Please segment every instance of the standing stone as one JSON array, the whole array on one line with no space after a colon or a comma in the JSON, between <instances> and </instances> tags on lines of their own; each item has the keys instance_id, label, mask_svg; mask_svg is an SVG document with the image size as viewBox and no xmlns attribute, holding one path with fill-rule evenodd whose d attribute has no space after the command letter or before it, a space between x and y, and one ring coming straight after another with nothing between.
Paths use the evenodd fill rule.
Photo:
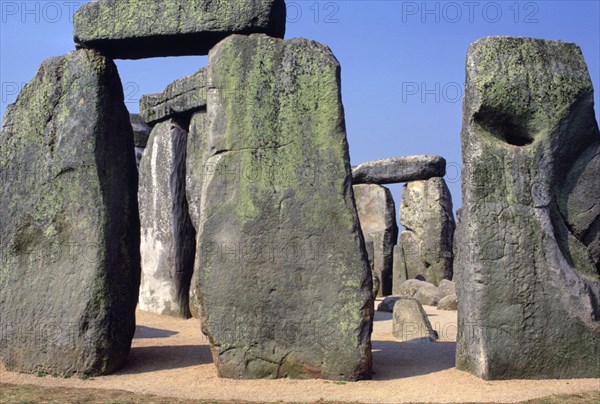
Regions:
<instances>
[{"instance_id":1,"label":"standing stone","mask_svg":"<svg viewBox=\"0 0 600 404\"><path fill-rule=\"evenodd\" d=\"M358 215L364 237L366 242L373 241L373 271L380 281L380 285L377 291L378 296L390 295L392 291L393 249L397 241L398 229L396 222L394 201L389 189L375 184L353 185L354 193Z\"/></svg>"},{"instance_id":2,"label":"standing stone","mask_svg":"<svg viewBox=\"0 0 600 404\"><path fill-rule=\"evenodd\" d=\"M396 295L400 294L400 290L401 286L404 282L408 280L402 247L401 245L396 245L393 249L393 255L392 288L392 294Z\"/></svg>"},{"instance_id":3,"label":"standing stone","mask_svg":"<svg viewBox=\"0 0 600 404\"><path fill-rule=\"evenodd\" d=\"M456 287L458 299L459 331L457 349L457 367L487 379L506 379L600 377L600 311L598 307L600 292L599 260L593 249L598 242L600 217L599 188L600 135L593 108L593 87L580 49L576 44L523 38L493 37L477 41L469 48L462 134L463 154L463 205L457 241Z\"/></svg>"},{"instance_id":4,"label":"standing stone","mask_svg":"<svg viewBox=\"0 0 600 404\"><path fill-rule=\"evenodd\" d=\"M446 173L446 163L445 159L439 156L423 155L411 156L391 158L367 162L353 167L353 184L382 184L401 183L411 181L426 180L433 177L443 177Z\"/></svg>"},{"instance_id":5,"label":"standing stone","mask_svg":"<svg viewBox=\"0 0 600 404\"><path fill-rule=\"evenodd\" d=\"M340 65L327 47L305 39L281 40L262 35L236 36L225 39L210 52L208 74L209 85L204 160L209 170L202 180L195 289L200 301L203 331L209 338L215 364L221 377L236 378L319 378L353 380L369 378L371 373L371 334L373 309L371 273L354 202L340 86Z\"/></svg>"},{"instance_id":6,"label":"standing stone","mask_svg":"<svg viewBox=\"0 0 600 404\"><path fill-rule=\"evenodd\" d=\"M400 208L400 222L406 229L400 235L400 242L403 252L403 262L408 279L415 279L419 275L423 276L427 281L437 285L443 279L452 279L453 273L453 239L455 224L453 216L452 199L445 182L442 178L432 178L425 181L416 181L405 184L402 194L402 200Z\"/></svg>"},{"instance_id":7,"label":"standing stone","mask_svg":"<svg viewBox=\"0 0 600 404\"><path fill-rule=\"evenodd\" d=\"M137 59L155 57L193 55L206 55L211 48L223 39L232 34L263 33L273 37L283 38L285 33L286 13L286 5L284 0L123 0L96 0L81 6L74 16L74 40L78 47L97 49L107 56L117 59Z\"/></svg>"},{"instance_id":8,"label":"standing stone","mask_svg":"<svg viewBox=\"0 0 600 404\"><path fill-rule=\"evenodd\" d=\"M203 179L205 175L211 174L212 170L206 164L205 160L207 156L202 151L205 146L206 138L205 134L206 126L206 111L200 111L193 114L190 124L187 144L186 167L186 193L190 218L193 226L197 232L200 224L200 204L201 200ZM196 267L192 274L191 286L189 290L189 306L192 317L199 319L201 316L200 297L196 295L196 288L198 272Z\"/></svg>"},{"instance_id":9,"label":"standing stone","mask_svg":"<svg viewBox=\"0 0 600 404\"><path fill-rule=\"evenodd\" d=\"M174 120L167 120L156 125L152 131L147 148L140 166L140 181L138 198L140 210L142 271L139 302L139 309L147 311L186 318L190 317L189 302L189 289L193 270L195 251L195 232L189 216L185 190L187 132Z\"/></svg>"},{"instance_id":10,"label":"standing stone","mask_svg":"<svg viewBox=\"0 0 600 404\"><path fill-rule=\"evenodd\" d=\"M393 307L392 330L394 338L402 342L433 342L438 340L438 335L431 325L427 315L422 306L415 298L401 297L395 302Z\"/></svg>"},{"instance_id":11,"label":"standing stone","mask_svg":"<svg viewBox=\"0 0 600 404\"><path fill-rule=\"evenodd\" d=\"M0 343L0 358L8 370L27 372L43 371L53 374L69 375L75 373L94 375L110 373L123 365L129 352L135 329L135 316L140 274L138 207L136 201L137 181L132 130L117 69L113 62L93 51L82 50L45 61L32 81L25 87L15 103L8 107L0 134L0 207Z\"/></svg>"}]
</instances>

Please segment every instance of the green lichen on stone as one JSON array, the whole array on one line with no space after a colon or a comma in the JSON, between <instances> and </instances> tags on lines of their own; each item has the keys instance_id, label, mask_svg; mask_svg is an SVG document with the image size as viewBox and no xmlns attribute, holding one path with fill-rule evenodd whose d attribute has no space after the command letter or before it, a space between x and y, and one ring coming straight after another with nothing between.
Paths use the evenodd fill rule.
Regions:
<instances>
[{"instance_id":1,"label":"green lichen on stone","mask_svg":"<svg viewBox=\"0 0 600 404\"><path fill-rule=\"evenodd\" d=\"M203 313L204 329L211 339L220 376L240 378L275 377L319 377L353 380L368 377L370 369L371 278L352 196L351 177L340 94L339 65L327 47L308 40L284 41L260 35L230 37L214 48L209 56L207 109L204 147L196 161L206 161L212 174L203 177L195 284Z\"/></svg>"}]
</instances>

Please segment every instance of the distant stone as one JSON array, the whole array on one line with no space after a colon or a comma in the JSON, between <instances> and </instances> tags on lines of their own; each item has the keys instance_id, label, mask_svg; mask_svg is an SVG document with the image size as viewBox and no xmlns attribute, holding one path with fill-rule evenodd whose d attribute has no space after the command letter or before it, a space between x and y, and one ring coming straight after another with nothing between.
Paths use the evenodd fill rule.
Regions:
<instances>
[{"instance_id":1,"label":"distant stone","mask_svg":"<svg viewBox=\"0 0 600 404\"><path fill-rule=\"evenodd\" d=\"M240 34L263 33L273 37L283 38L285 33L286 7L284 0L238 0L234 1L182 0L155 1L141 0L96 0L83 5L74 15L74 40L78 48L93 48L114 59L137 59L153 57L192 55L207 55L209 50L219 42L232 34Z\"/></svg>"},{"instance_id":2,"label":"distant stone","mask_svg":"<svg viewBox=\"0 0 600 404\"><path fill-rule=\"evenodd\" d=\"M143 96L140 101L140 113L143 118L148 124L153 125L160 121L172 118L176 118L180 115L185 115L190 116L196 111L206 108L207 87L206 78L206 68L203 68L193 75L179 79L169 85L162 93Z\"/></svg>"},{"instance_id":3,"label":"distant stone","mask_svg":"<svg viewBox=\"0 0 600 404\"><path fill-rule=\"evenodd\" d=\"M452 199L445 182L442 178L432 178L424 181L415 181L405 184L402 193L402 200L400 208L400 223L406 228L400 235L399 245L401 245L403 252L403 261L408 279L413 279L422 274L427 281L437 285L443 279L452 279L453 273L453 240L455 225L453 216Z\"/></svg>"},{"instance_id":4,"label":"distant stone","mask_svg":"<svg viewBox=\"0 0 600 404\"><path fill-rule=\"evenodd\" d=\"M399 288L399 294L406 295L410 297L414 296L420 288L434 286L436 285L420 280L414 279L409 279L402 284Z\"/></svg>"},{"instance_id":5,"label":"distant stone","mask_svg":"<svg viewBox=\"0 0 600 404\"><path fill-rule=\"evenodd\" d=\"M404 263L404 259L402 250L402 246L396 245L393 249L393 271L392 292L394 296L400 294L400 288L403 283L407 280L406 267Z\"/></svg>"},{"instance_id":6,"label":"distant stone","mask_svg":"<svg viewBox=\"0 0 600 404\"><path fill-rule=\"evenodd\" d=\"M201 151L194 160L203 164L206 171L200 177L201 191L194 284L201 311L202 330L208 337L219 376L238 379L269 378L318 378L349 380L369 378L371 374L371 350L370 337L373 316L372 279L351 188L351 173L340 89L340 65L328 47L306 39L281 40L263 35L232 35L210 51L207 79L212 84L208 96L204 138L199 140Z\"/></svg>"},{"instance_id":7,"label":"distant stone","mask_svg":"<svg viewBox=\"0 0 600 404\"><path fill-rule=\"evenodd\" d=\"M380 277L374 269L374 245L373 241L365 241L365 249L366 249L372 274L372 292L374 297L376 297L380 289L381 284Z\"/></svg>"},{"instance_id":8,"label":"distant stone","mask_svg":"<svg viewBox=\"0 0 600 404\"><path fill-rule=\"evenodd\" d=\"M413 297L423 305L432 306L437 306L439 299L439 293L438 288L431 284L428 284L423 287L419 288L416 292Z\"/></svg>"},{"instance_id":9,"label":"distant stone","mask_svg":"<svg viewBox=\"0 0 600 404\"><path fill-rule=\"evenodd\" d=\"M383 312L387 312L392 313L394 305L401 297L397 296L386 296L379 304L377 307L377 311Z\"/></svg>"},{"instance_id":10,"label":"distant stone","mask_svg":"<svg viewBox=\"0 0 600 404\"><path fill-rule=\"evenodd\" d=\"M353 168L353 184L387 184L421 180L426 180L433 177L443 177L446 173L446 160L440 156L422 155L392 158L367 162L359 165Z\"/></svg>"},{"instance_id":11,"label":"distant stone","mask_svg":"<svg viewBox=\"0 0 600 404\"><path fill-rule=\"evenodd\" d=\"M438 340L438 334L432 327L427 315L422 306L415 298L401 298L394 304L392 326L394 339L404 342L434 342Z\"/></svg>"},{"instance_id":12,"label":"distant stone","mask_svg":"<svg viewBox=\"0 0 600 404\"><path fill-rule=\"evenodd\" d=\"M135 330L135 313L140 275L139 228L133 134L117 69L113 62L93 50L82 50L49 59L42 64L33 80L26 85L15 103L7 108L0 134L0 230L0 358L8 371L43 372L58 375L100 375L115 371L125 363Z\"/></svg>"},{"instance_id":13,"label":"distant stone","mask_svg":"<svg viewBox=\"0 0 600 404\"><path fill-rule=\"evenodd\" d=\"M457 309L457 298L456 294L451 294L441 298L441 299L438 304L437 308L440 310L452 311L456 311Z\"/></svg>"},{"instance_id":14,"label":"distant stone","mask_svg":"<svg viewBox=\"0 0 600 404\"><path fill-rule=\"evenodd\" d=\"M152 129L148 125L142 118L139 114L131 114L130 112L129 116L131 125L133 130L134 140L134 144L136 148L146 148L149 137Z\"/></svg>"},{"instance_id":15,"label":"distant stone","mask_svg":"<svg viewBox=\"0 0 600 404\"><path fill-rule=\"evenodd\" d=\"M455 284L453 281L449 281L449 280L444 279L439 283L438 288L438 294L440 299L441 299L449 295L454 294L456 293L456 289Z\"/></svg>"},{"instance_id":16,"label":"distant stone","mask_svg":"<svg viewBox=\"0 0 600 404\"><path fill-rule=\"evenodd\" d=\"M375 184L361 184L353 187L358 215L361 227L365 240L373 243L373 252L372 256L374 276L378 278L380 283L376 296L384 296L392 293L393 249L397 241L398 229L396 221L394 200L389 189Z\"/></svg>"},{"instance_id":17,"label":"distant stone","mask_svg":"<svg viewBox=\"0 0 600 404\"><path fill-rule=\"evenodd\" d=\"M457 368L471 372L485 379L600 378L600 305L600 257L596 253L600 235L600 134L594 112L593 86L580 47L571 43L524 38L491 37L477 41L469 47L461 139L464 163L462 176L463 204L457 236L456 285L460 331L457 343Z\"/></svg>"}]
</instances>

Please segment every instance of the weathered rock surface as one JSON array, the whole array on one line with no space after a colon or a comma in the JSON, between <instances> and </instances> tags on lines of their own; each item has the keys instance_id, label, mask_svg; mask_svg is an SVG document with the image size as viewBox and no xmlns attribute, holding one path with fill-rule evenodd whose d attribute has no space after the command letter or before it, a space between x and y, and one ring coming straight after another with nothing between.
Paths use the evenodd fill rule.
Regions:
<instances>
[{"instance_id":1,"label":"weathered rock surface","mask_svg":"<svg viewBox=\"0 0 600 404\"><path fill-rule=\"evenodd\" d=\"M402 194L402 200L400 208L400 223L406 228L400 235L399 245L402 246L405 269L408 279L413 279L421 274L427 281L437 285L443 279L452 279L453 273L453 239L455 224L453 216L452 199L445 182L442 178L432 178L425 181L415 181L405 184Z\"/></svg>"},{"instance_id":2,"label":"weathered rock surface","mask_svg":"<svg viewBox=\"0 0 600 404\"><path fill-rule=\"evenodd\" d=\"M189 302L189 291L195 256L195 232L189 216L185 190L187 133L175 120L167 120L156 125L153 130L140 166L140 180L138 197L140 213L141 233L141 245L140 245L142 269L139 304L141 310L185 318L190 317Z\"/></svg>"},{"instance_id":3,"label":"weathered rock surface","mask_svg":"<svg viewBox=\"0 0 600 404\"><path fill-rule=\"evenodd\" d=\"M393 249L393 256L392 289L392 293L395 295L399 294L401 285L407 280L406 266L405 266L403 253L401 245L396 245Z\"/></svg>"},{"instance_id":4,"label":"weathered rock surface","mask_svg":"<svg viewBox=\"0 0 600 404\"><path fill-rule=\"evenodd\" d=\"M399 294L417 299L421 304L426 305L435 306L439 300L439 291L437 287L431 283L425 281L414 279L410 279L402 284L399 289Z\"/></svg>"},{"instance_id":5,"label":"weathered rock surface","mask_svg":"<svg viewBox=\"0 0 600 404\"><path fill-rule=\"evenodd\" d=\"M361 184L353 187L358 216L365 241L373 243L373 253L372 258L374 275L379 279L380 284L377 290L377 295L384 296L392 293L393 249L397 241L398 229L395 214L395 205L391 192L387 188L374 184Z\"/></svg>"},{"instance_id":6,"label":"weathered rock surface","mask_svg":"<svg viewBox=\"0 0 600 404\"><path fill-rule=\"evenodd\" d=\"M352 170L354 184L387 184L421 180L426 180L433 177L443 177L446 173L446 163L445 159L439 156L423 155L412 156L392 158L367 162L354 167Z\"/></svg>"},{"instance_id":7,"label":"weathered rock surface","mask_svg":"<svg viewBox=\"0 0 600 404\"><path fill-rule=\"evenodd\" d=\"M440 310L452 311L456 311L457 309L457 295L455 294L450 294L440 299L437 308Z\"/></svg>"},{"instance_id":8,"label":"weathered rock surface","mask_svg":"<svg viewBox=\"0 0 600 404\"><path fill-rule=\"evenodd\" d=\"M438 288L438 295L440 299L441 299L449 295L455 294L456 292L456 287L454 282L444 279L439 283Z\"/></svg>"},{"instance_id":9,"label":"weathered rock surface","mask_svg":"<svg viewBox=\"0 0 600 404\"><path fill-rule=\"evenodd\" d=\"M392 327L393 335L397 340L404 342L433 342L438 340L438 334L432 327L427 315L422 306L415 298L401 298L394 304L393 311Z\"/></svg>"},{"instance_id":10,"label":"weathered rock surface","mask_svg":"<svg viewBox=\"0 0 600 404\"><path fill-rule=\"evenodd\" d=\"M202 186L204 177L213 173L211 168L215 164L207 165L205 161L209 154L202 152L207 138L205 135L206 127L206 111L199 111L193 114L190 124L189 129L187 145L186 166L186 193L190 218L193 226L197 232L200 224L200 206L202 191ZM190 314L195 318L201 318L201 310L199 296L196 295L196 289L193 285L197 285L197 279L198 271L194 270L189 291L189 296Z\"/></svg>"},{"instance_id":11,"label":"weathered rock surface","mask_svg":"<svg viewBox=\"0 0 600 404\"><path fill-rule=\"evenodd\" d=\"M144 151L146 147L149 136L151 132L151 128L146 124L138 114L129 114L130 118L130 122L133 130L134 142L135 149L134 147L136 165L138 168Z\"/></svg>"},{"instance_id":12,"label":"weathered rock surface","mask_svg":"<svg viewBox=\"0 0 600 404\"><path fill-rule=\"evenodd\" d=\"M327 47L305 39L285 41L261 35L241 36L233 35L210 51L208 73L209 89L203 154L210 171L202 180L195 289L200 301L203 331L210 339L213 357L220 376L231 378L268 378L283 377L357 380L370 377L371 367L370 337L373 309L371 273L354 202L341 96L339 63ZM229 177L230 172L241 172L239 176Z\"/></svg>"},{"instance_id":13,"label":"weathered rock surface","mask_svg":"<svg viewBox=\"0 0 600 404\"><path fill-rule=\"evenodd\" d=\"M365 247L368 257L368 259L372 274L372 290L373 296L377 296L380 289L381 283L380 277L374 270L374 242L365 240Z\"/></svg>"},{"instance_id":14,"label":"weathered rock surface","mask_svg":"<svg viewBox=\"0 0 600 404\"><path fill-rule=\"evenodd\" d=\"M168 85L166 89L161 93L149 95L144 95L140 100L140 114L148 124L153 125L160 121L171 118L175 118L179 115L190 115L199 110L206 108L206 99L207 95L206 80L206 68L203 68L193 75L179 79Z\"/></svg>"},{"instance_id":15,"label":"weathered rock surface","mask_svg":"<svg viewBox=\"0 0 600 404\"><path fill-rule=\"evenodd\" d=\"M158 1L137 0L96 0L84 5L74 15L74 40L78 47L99 49L103 54L116 59L137 59L155 57L190 55L206 55L211 48L223 39L232 34L263 33L273 37L283 38L285 32L286 14L286 6L284 0L173 0Z\"/></svg>"},{"instance_id":16,"label":"weathered rock surface","mask_svg":"<svg viewBox=\"0 0 600 404\"><path fill-rule=\"evenodd\" d=\"M146 148L149 137L152 129L148 125L142 118L139 114L130 114L129 115L134 137L134 146L140 148Z\"/></svg>"},{"instance_id":17,"label":"weathered rock surface","mask_svg":"<svg viewBox=\"0 0 600 404\"><path fill-rule=\"evenodd\" d=\"M0 134L0 207L0 338L0 358L8 370L27 372L44 371L53 374L69 375L75 372L90 375L110 373L123 365L128 355L135 328L135 313L140 273L138 208L136 199L137 183L132 129L124 102L122 87L115 64L94 51L83 50L45 61L32 81L25 87L15 103L8 107Z\"/></svg>"},{"instance_id":18,"label":"weathered rock surface","mask_svg":"<svg viewBox=\"0 0 600 404\"><path fill-rule=\"evenodd\" d=\"M400 298L399 296L386 296L379 304L377 307L377 311L383 312L387 312L392 313L394 305Z\"/></svg>"},{"instance_id":19,"label":"weathered rock surface","mask_svg":"<svg viewBox=\"0 0 600 404\"><path fill-rule=\"evenodd\" d=\"M491 37L475 42L468 51L462 137L463 153L463 205L457 240L456 282L458 299L459 331L457 350L457 367L487 379L600 377L599 357L600 353L600 277L594 247L598 240L598 193L600 136L593 109L593 88L581 51L575 44L523 38Z\"/></svg>"}]
</instances>

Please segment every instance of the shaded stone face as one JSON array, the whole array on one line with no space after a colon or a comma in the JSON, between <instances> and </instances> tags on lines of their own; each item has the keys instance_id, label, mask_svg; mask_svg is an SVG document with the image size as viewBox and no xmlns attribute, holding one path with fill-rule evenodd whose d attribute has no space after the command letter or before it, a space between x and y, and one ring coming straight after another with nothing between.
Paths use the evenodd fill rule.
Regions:
<instances>
[{"instance_id":1,"label":"shaded stone face","mask_svg":"<svg viewBox=\"0 0 600 404\"><path fill-rule=\"evenodd\" d=\"M140 114L148 124L153 125L160 121L185 115L191 116L196 111L206 109L206 69L204 68L193 75L182 78L172 83L161 93L148 95L144 95L140 101Z\"/></svg>"},{"instance_id":2,"label":"shaded stone face","mask_svg":"<svg viewBox=\"0 0 600 404\"><path fill-rule=\"evenodd\" d=\"M406 229L400 234L399 243L402 249L402 259L399 263L401 272L405 272L408 279L415 279L420 275L437 286L442 279L452 279L453 273L453 240L455 225L453 215L452 198L444 180L440 178L432 178L428 180L410 182L405 185L402 192L402 202L400 208L400 222Z\"/></svg>"},{"instance_id":3,"label":"shaded stone face","mask_svg":"<svg viewBox=\"0 0 600 404\"><path fill-rule=\"evenodd\" d=\"M523 38L491 37L476 42L470 47L467 58L467 73L462 136L463 158L463 206L456 239L457 257L455 267L459 317L459 333L457 349L457 367L487 379L599 377L600 312L598 306L600 291L598 264L599 183L600 135L593 111L593 88L580 49L574 44Z\"/></svg>"},{"instance_id":4,"label":"shaded stone face","mask_svg":"<svg viewBox=\"0 0 600 404\"><path fill-rule=\"evenodd\" d=\"M195 254L195 232L189 216L185 190L187 132L174 120L167 120L154 127L140 166L140 180L138 198L140 211L142 272L140 289L139 308L146 311L186 318L190 316L188 295Z\"/></svg>"},{"instance_id":5,"label":"shaded stone face","mask_svg":"<svg viewBox=\"0 0 600 404\"><path fill-rule=\"evenodd\" d=\"M214 360L221 378L321 378L351 380L369 378L371 370L370 338L373 310L371 273L354 203L340 87L339 64L328 48L315 42L303 39L284 41L261 35L229 37L210 51L208 73L209 89L205 133L200 157L208 171L201 179L202 183L194 286L200 302L203 331L209 338Z\"/></svg>"},{"instance_id":6,"label":"shaded stone face","mask_svg":"<svg viewBox=\"0 0 600 404\"><path fill-rule=\"evenodd\" d=\"M439 156L423 155L411 156L391 158L367 162L353 167L353 184L382 184L401 183L411 181L426 180L433 177L443 177L446 172L446 163L445 159Z\"/></svg>"},{"instance_id":7,"label":"shaded stone face","mask_svg":"<svg viewBox=\"0 0 600 404\"><path fill-rule=\"evenodd\" d=\"M232 34L244 34L261 33L280 38L284 38L286 18L286 6L283 0L119 0L96 0L84 5L74 15L74 40L78 47L93 48L114 59L137 59L155 57L193 55L207 55L209 50L221 40Z\"/></svg>"},{"instance_id":8,"label":"shaded stone face","mask_svg":"<svg viewBox=\"0 0 600 404\"><path fill-rule=\"evenodd\" d=\"M0 206L0 227L2 234L0 241L0 357L7 369L24 372L45 371L49 373L69 375L76 372L91 375L106 374L122 366L127 357L135 329L135 315L140 273L138 208L136 198L137 184L132 127L124 104L122 86L114 63L94 51L82 50L45 61L34 78L23 90L15 104L8 107L0 134Z\"/></svg>"},{"instance_id":9,"label":"shaded stone face","mask_svg":"<svg viewBox=\"0 0 600 404\"><path fill-rule=\"evenodd\" d=\"M358 215L365 241L373 243L373 252L370 256L373 262L373 270L380 282L379 288L374 293L381 296L392 294L393 248L397 241L398 230L395 215L395 205L391 193L387 188L374 184L353 185L355 199Z\"/></svg>"}]
</instances>

